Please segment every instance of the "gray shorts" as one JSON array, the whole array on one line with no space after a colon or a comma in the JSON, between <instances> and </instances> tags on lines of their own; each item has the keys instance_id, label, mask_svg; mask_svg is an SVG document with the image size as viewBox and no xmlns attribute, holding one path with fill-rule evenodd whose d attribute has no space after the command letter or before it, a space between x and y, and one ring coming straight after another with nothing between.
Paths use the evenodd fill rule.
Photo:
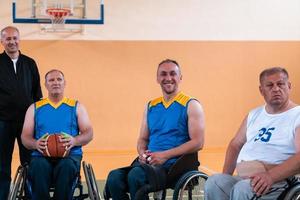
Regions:
<instances>
[{"instance_id":1,"label":"gray shorts","mask_svg":"<svg viewBox=\"0 0 300 200\"><path fill-rule=\"evenodd\" d=\"M250 183L250 179L242 179L241 177L228 175L229 174L216 174L209 177L205 184L205 200L257 200L255 199L264 200L273 200L277 199L284 190L288 187L288 181L283 181L273 184L271 188L267 194L261 196L257 196L253 191Z\"/></svg>"}]
</instances>

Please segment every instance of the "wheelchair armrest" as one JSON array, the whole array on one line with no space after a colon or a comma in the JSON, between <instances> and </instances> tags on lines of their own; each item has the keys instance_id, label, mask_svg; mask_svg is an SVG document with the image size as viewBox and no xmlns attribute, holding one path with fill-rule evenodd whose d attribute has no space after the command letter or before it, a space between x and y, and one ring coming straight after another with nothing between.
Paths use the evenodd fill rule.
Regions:
<instances>
[{"instance_id":1,"label":"wheelchair armrest","mask_svg":"<svg viewBox=\"0 0 300 200\"><path fill-rule=\"evenodd\" d=\"M176 181L181 175L188 171L197 170L200 164L200 163L198 160L198 152L193 152L195 153L187 154L183 155L179 157L175 163L173 164L168 173L168 183L172 183Z\"/></svg>"}]
</instances>

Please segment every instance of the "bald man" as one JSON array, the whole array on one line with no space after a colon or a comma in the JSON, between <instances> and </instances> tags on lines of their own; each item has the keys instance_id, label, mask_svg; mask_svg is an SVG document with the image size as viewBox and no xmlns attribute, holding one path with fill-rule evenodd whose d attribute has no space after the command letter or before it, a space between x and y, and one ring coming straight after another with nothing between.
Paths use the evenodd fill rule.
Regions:
<instances>
[{"instance_id":1,"label":"bald man","mask_svg":"<svg viewBox=\"0 0 300 200\"><path fill-rule=\"evenodd\" d=\"M11 178L11 167L12 155L14 148L14 144L16 137L18 142L20 159L21 164L29 162L30 156L30 152L22 144L20 135L21 135L25 113L28 107L34 102L38 100L42 97L40 82L40 78L37 66L33 59L23 54L19 51L19 44L20 40L19 31L16 27L9 26L2 29L0 33L1 37L1 43L4 48L4 52L0 56L0 199L7 199Z\"/></svg>"}]
</instances>

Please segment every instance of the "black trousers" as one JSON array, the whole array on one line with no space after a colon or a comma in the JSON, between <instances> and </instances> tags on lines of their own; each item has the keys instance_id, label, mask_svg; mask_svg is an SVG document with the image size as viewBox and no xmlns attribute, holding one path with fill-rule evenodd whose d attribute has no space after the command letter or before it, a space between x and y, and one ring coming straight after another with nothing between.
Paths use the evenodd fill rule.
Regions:
<instances>
[{"instance_id":1,"label":"black trousers","mask_svg":"<svg viewBox=\"0 0 300 200\"><path fill-rule=\"evenodd\" d=\"M18 144L19 148L19 155L21 164L28 163L29 163L31 155L31 151L27 150L23 145L21 141L21 134L23 126L23 123L19 122L9 121L4 121L0 120L0 200L4 200L7 199L11 180L11 168L12 156L14 148L15 139L17 139Z\"/></svg>"}]
</instances>

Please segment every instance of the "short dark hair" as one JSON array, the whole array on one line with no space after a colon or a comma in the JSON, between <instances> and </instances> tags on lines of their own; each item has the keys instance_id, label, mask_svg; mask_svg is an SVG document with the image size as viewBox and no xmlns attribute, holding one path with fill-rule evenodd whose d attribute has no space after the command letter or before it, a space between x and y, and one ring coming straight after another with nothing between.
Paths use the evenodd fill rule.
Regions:
<instances>
[{"instance_id":1,"label":"short dark hair","mask_svg":"<svg viewBox=\"0 0 300 200\"><path fill-rule=\"evenodd\" d=\"M268 76L278 73L283 73L286 77L288 80L289 76L289 75L286 69L281 67L271 67L273 68L269 68L264 70L260 73L259 78L260 84L262 83L263 79L267 76Z\"/></svg>"},{"instance_id":2,"label":"short dark hair","mask_svg":"<svg viewBox=\"0 0 300 200\"><path fill-rule=\"evenodd\" d=\"M177 61L170 59L166 59L162 61L158 64L158 68L157 69L159 69L159 67L163 64L167 63L171 63L175 64L178 68L180 73L181 73L181 69L180 66Z\"/></svg>"},{"instance_id":3,"label":"short dark hair","mask_svg":"<svg viewBox=\"0 0 300 200\"><path fill-rule=\"evenodd\" d=\"M2 37L4 32L8 29L12 29L16 30L19 35L19 31L18 28L17 28L13 26L7 26L3 28L0 33L1 39Z\"/></svg>"},{"instance_id":4,"label":"short dark hair","mask_svg":"<svg viewBox=\"0 0 300 200\"><path fill-rule=\"evenodd\" d=\"M48 74L49 74L53 72L57 72L61 73L64 78L64 73L60 70L56 69L52 69L46 73L45 76L45 81L47 78Z\"/></svg>"}]
</instances>

